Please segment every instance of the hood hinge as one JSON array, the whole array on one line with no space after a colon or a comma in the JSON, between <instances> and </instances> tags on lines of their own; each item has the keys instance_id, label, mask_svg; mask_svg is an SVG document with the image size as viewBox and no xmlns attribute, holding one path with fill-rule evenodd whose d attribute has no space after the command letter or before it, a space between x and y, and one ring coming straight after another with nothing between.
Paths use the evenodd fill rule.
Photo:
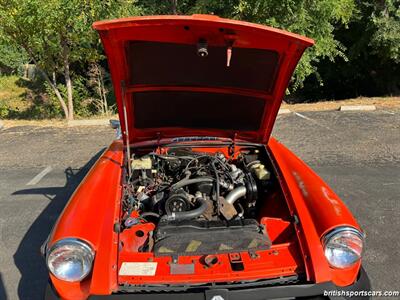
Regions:
<instances>
[{"instance_id":1,"label":"hood hinge","mask_svg":"<svg viewBox=\"0 0 400 300\"><path fill-rule=\"evenodd\" d=\"M236 145L237 133L236 131L233 135L232 142L229 148L229 154L230 156L234 155L234 154L236 151Z\"/></svg>"},{"instance_id":2,"label":"hood hinge","mask_svg":"<svg viewBox=\"0 0 400 300\"><path fill-rule=\"evenodd\" d=\"M157 132L156 134L157 136L157 153L161 153L158 151L162 150L160 149L161 147L161 140L162 136L161 132Z\"/></svg>"}]
</instances>

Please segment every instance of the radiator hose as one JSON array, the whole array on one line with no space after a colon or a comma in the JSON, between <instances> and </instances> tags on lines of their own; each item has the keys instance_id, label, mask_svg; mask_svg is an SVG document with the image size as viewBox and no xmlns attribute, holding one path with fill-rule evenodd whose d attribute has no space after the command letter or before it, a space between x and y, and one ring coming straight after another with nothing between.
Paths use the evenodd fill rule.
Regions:
<instances>
[{"instance_id":1,"label":"radiator hose","mask_svg":"<svg viewBox=\"0 0 400 300\"><path fill-rule=\"evenodd\" d=\"M226 197L226 202L233 205L237 199L238 200L240 198L245 196L247 192L247 190L245 186L239 186L232 190Z\"/></svg>"},{"instance_id":2,"label":"radiator hose","mask_svg":"<svg viewBox=\"0 0 400 300\"><path fill-rule=\"evenodd\" d=\"M208 182L213 182L214 180L213 178L209 177L196 177L198 178L188 179L186 178L179 181L170 187L172 191L177 190L185 186L190 185L195 183Z\"/></svg>"}]
</instances>

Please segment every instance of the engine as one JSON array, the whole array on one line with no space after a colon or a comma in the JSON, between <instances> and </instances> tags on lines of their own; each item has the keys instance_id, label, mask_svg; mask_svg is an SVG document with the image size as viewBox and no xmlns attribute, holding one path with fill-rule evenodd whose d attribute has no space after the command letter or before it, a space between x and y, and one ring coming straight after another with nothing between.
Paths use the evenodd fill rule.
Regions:
<instances>
[{"instance_id":1,"label":"engine","mask_svg":"<svg viewBox=\"0 0 400 300\"><path fill-rule=\"evenodd\" d=\"M172 255L213 254L236 251L252 251L269 248L271 243L265 229L257 222L257 203L271 181L270 174L260 160L258 151L254 148L248 150L244 149L227 156L213 148L214 152L201 152L205 149L180 148L170 148L135 156L131 161L131 174L124 189L122 224L119 230L136 233L132 236L140 251L152 251L156 255ZM129 243L129 238L124 241Z\"/></svg>"},{"instance_id":2,"label":"engine","mask_svg":"<svg viewBox=\"0 0 400 300\"><path fill-rule=\"evenodd\" d=\"M230 220L243 218L251 216L258 197L257 186L257 181L269 180L270 174L255 156L240 154L234 159L229 159L221 152L212 153L196 152L189 149L180 149L174 152L163 154L152 152L140 157L136 157L131 161L132 175L125 190L124 209L129 217L132 211L140 211L143 218L150 217L159 218L160 221L203 220Z\"/></svg>"}]
</instances>

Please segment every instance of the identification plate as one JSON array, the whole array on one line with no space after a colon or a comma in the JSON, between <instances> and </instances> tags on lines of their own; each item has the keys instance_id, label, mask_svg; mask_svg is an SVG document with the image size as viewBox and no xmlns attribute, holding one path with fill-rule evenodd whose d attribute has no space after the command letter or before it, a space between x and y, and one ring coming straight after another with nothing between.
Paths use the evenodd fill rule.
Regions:
<instances>
[{"instance_id":1,"label":"identification plate","mask_svg":"<svg viewBox=\"0 0 400 300\"><path fill-rule=\"evenodd\" d=\"M157 266L157 262L123 262L119 271L119 275L122 276L154 276L156 272Z\"/></svg>"}]
</instances>

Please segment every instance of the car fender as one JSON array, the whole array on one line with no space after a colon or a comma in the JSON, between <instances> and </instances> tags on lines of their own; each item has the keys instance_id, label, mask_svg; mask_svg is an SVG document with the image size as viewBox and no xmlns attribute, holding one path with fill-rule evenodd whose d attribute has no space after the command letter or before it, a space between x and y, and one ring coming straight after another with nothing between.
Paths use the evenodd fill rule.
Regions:
<instances>
[{"instance_id":1,"label":"car fender","mask_svg":"<svg viewBox=\"0 0 400 300\"><path fill-rule=\"evenodd\" d=\"M304 261L309 270L309 278L317 282L329 280L333 281L337 286L346 286L351 284L356 280L360 267L360 263L355 264L353 267L346 269L336 269L329 266L324 256L321 238L328 232L334 228L340 226L349 226L357 229L361 231L360 227L349 210L340 199L324 181L307 165L287 148L276 140L271 138L268 144L268 149L284 190L287 202L292 215L296 215L299 221L297 228L301 243L303 243L302 248L309 258Z\"/></svg>"},{"instance_id":2,"label":"car fender","mask_svg":"<svg viewBox=\"0 0 400 300\"><path fill-rule=\"evenodd\" d=\"M104 152L80 184L65 207L54 228L48 242L48 250L56 241L66 238L78 238L85 241L91 245L95 252L95 257L91 274L81 282L73 283L62 281L49 274L53 285L62 299L85 299L91 294L101 295L108 294L117 289L117 257L118 235L114 230L114 224L119 222L120 208L122 188L121 183L123 168L123 145L121 140L117 140Z\"/></svg>"}]
</instances>

